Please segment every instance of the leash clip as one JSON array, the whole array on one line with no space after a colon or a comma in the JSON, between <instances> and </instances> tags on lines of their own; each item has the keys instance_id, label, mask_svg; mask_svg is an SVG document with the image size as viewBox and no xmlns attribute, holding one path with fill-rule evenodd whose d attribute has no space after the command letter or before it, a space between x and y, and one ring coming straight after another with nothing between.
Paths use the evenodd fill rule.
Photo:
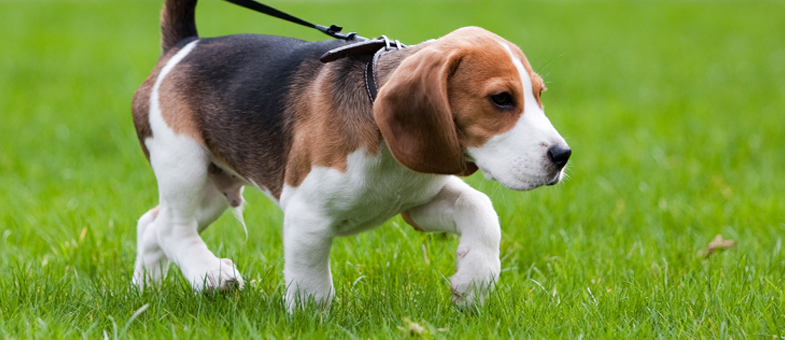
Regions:
<instances>
[{"instance_id":1,"label":"leash clip","mask_svg":"<svg viewBox=\"0 0 785 340\"><path fill-rule=\"evenodd\" d=\"M365 41L369 39L359 36L356 32L345 33L341 33L343 28L334 24L329 27L324 26L320 25L315 25L316 29L334 38L343 40L348 41Z\"/></svg>"}]
</instances>

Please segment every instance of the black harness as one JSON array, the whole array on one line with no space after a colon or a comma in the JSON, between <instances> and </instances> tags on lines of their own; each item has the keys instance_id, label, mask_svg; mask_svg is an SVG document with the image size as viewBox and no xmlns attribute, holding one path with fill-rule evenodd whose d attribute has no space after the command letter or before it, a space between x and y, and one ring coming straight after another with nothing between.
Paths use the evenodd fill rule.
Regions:
<instances>
[{"instance_id":1,"label":"black harness","mask_svg":"<svg viewBox=\"0 0 785 340\"><path fill-rule=\"evenodd\" d=\"M320 58L321 62L326 63L351 56L364 55L373 55L372 59L366 64L364 75L366 90L371 103L375 101L378 91L378 84L376 76L376 64L380 56L389 52L408 47L397 40L391 40L383 35L375 39L371 39L360 36L356 32L346 33L341 33L342 27L335 25L328 27L314 24L280 11L276 9L253 0L225 0L227 1L246 8L304 26L316 29L334 38L355 43L350 44L327 51Z\"/></svg>"}]
</instances>

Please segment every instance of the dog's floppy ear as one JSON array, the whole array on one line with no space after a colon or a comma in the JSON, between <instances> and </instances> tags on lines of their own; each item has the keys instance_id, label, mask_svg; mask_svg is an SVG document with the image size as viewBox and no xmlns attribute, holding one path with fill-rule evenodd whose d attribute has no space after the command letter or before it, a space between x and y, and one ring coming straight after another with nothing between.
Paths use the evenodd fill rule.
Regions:
<instances>
[{"instance_id":1,"label":"dog's floppy ear","mask_svg":"<svg viewBox=\"0 0 785 340\"><path fill-rule=\"evenodd\" d=\"M392 74L388 82L383 85L373 106L375 119L390 151L396 160L411 170L424 173L469 175L478 169L474 164L465 161L448 99L448 78L456 70L462 55L458 52L447 54L437 48L429 46L406 58Z\"/></svg>"}]
</instances>

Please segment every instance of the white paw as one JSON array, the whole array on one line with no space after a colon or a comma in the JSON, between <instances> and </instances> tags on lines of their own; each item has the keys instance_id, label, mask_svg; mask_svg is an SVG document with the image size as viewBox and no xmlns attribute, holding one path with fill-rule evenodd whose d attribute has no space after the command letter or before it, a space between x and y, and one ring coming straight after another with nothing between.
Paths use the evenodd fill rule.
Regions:
<instances>
[{"instance_id":1,"label":"white paw","mask_svg":"<svg viewBox=\"0 0 785 340\"><path fill-rule=\"evenodd\" d=\"M230 259L218 259L218 264L212 267L204 268L192 274L186 274L195 290L199 291L225 290L234 289L232 288L242 289L244 285L244 281L236 267Z\"/></svg>"},{"instance_id":2,"label":"white paw","mask_svg":"<svg viewBox=\"0 0 785 340\"><path fill-rule=\"evenodd\" d=\"M158 253L149 253L144 255L138 255L135 265L134 275L132 281L132 283L142 289L147 285L151 285L159 283L165 276L170 263L163 253L160 249Z\"/></svg>"},{"instance_id":3,"label":"white paw","mask_svg":"<svg viewBox=\"0 0 785 340\"><path fill-rule=\"evenodd\" d=\"M334 294L334 289L331 284L329 287L323 287L319 292L309 292L305 290L288 287L284 296L284 301L290 314L296 309L304 309L309 306L314 306L319 309L324 310L328 310L331 304L331 301Z\"/></svg>"},{"instance_id":4,"label":"white paw","mask_svg":"<svg viewBox=\"0 0 785 340\"><path fill-rule=\"evenodd\" d=\"M460 307L477 306L481 306L492 291L500 272L500 262L497 252L489 252L485 253L475 250L458 250L456 272L450 279L454 303Z\"/></svg>"}]
</instances>

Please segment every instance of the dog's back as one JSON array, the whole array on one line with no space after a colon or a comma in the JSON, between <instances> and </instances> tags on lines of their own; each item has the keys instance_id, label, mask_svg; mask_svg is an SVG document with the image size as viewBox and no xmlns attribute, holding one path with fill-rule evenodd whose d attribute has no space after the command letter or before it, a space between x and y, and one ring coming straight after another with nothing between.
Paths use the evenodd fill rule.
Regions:
<instances>
[{"instance_id":1,"label":"dog's back","mask_svg":"<svg viewBox=\"0 0 785 340\"><path fill-rule=\"evenodd\" d=\"M201 142L216 157L215 161L246 177L251 178L259 185L267 189L275 196L279 195L284 181L284 166L292 144L291 121L287 116L293 114L297 94L289 93L303 91L300 85L310 84L324 66L317 58L326 51L347 43L342 41L307 42L286 37L252 34L243 34L212 38L199 38L194 23L195 0L168 0L163 7L161 21L162 38L161 43L162 55L152 73L135 93L132 110L138 137L145 154L149 158L149 152L144 140L152 136L149 117L151 91L163 68L179 50L198 39L198 47L177 63L177 70L171 73L158 89L158 96L168 100L162 101L162 114L168 125L178 133L184 133Z\"/></svg>"}]
</instances>

